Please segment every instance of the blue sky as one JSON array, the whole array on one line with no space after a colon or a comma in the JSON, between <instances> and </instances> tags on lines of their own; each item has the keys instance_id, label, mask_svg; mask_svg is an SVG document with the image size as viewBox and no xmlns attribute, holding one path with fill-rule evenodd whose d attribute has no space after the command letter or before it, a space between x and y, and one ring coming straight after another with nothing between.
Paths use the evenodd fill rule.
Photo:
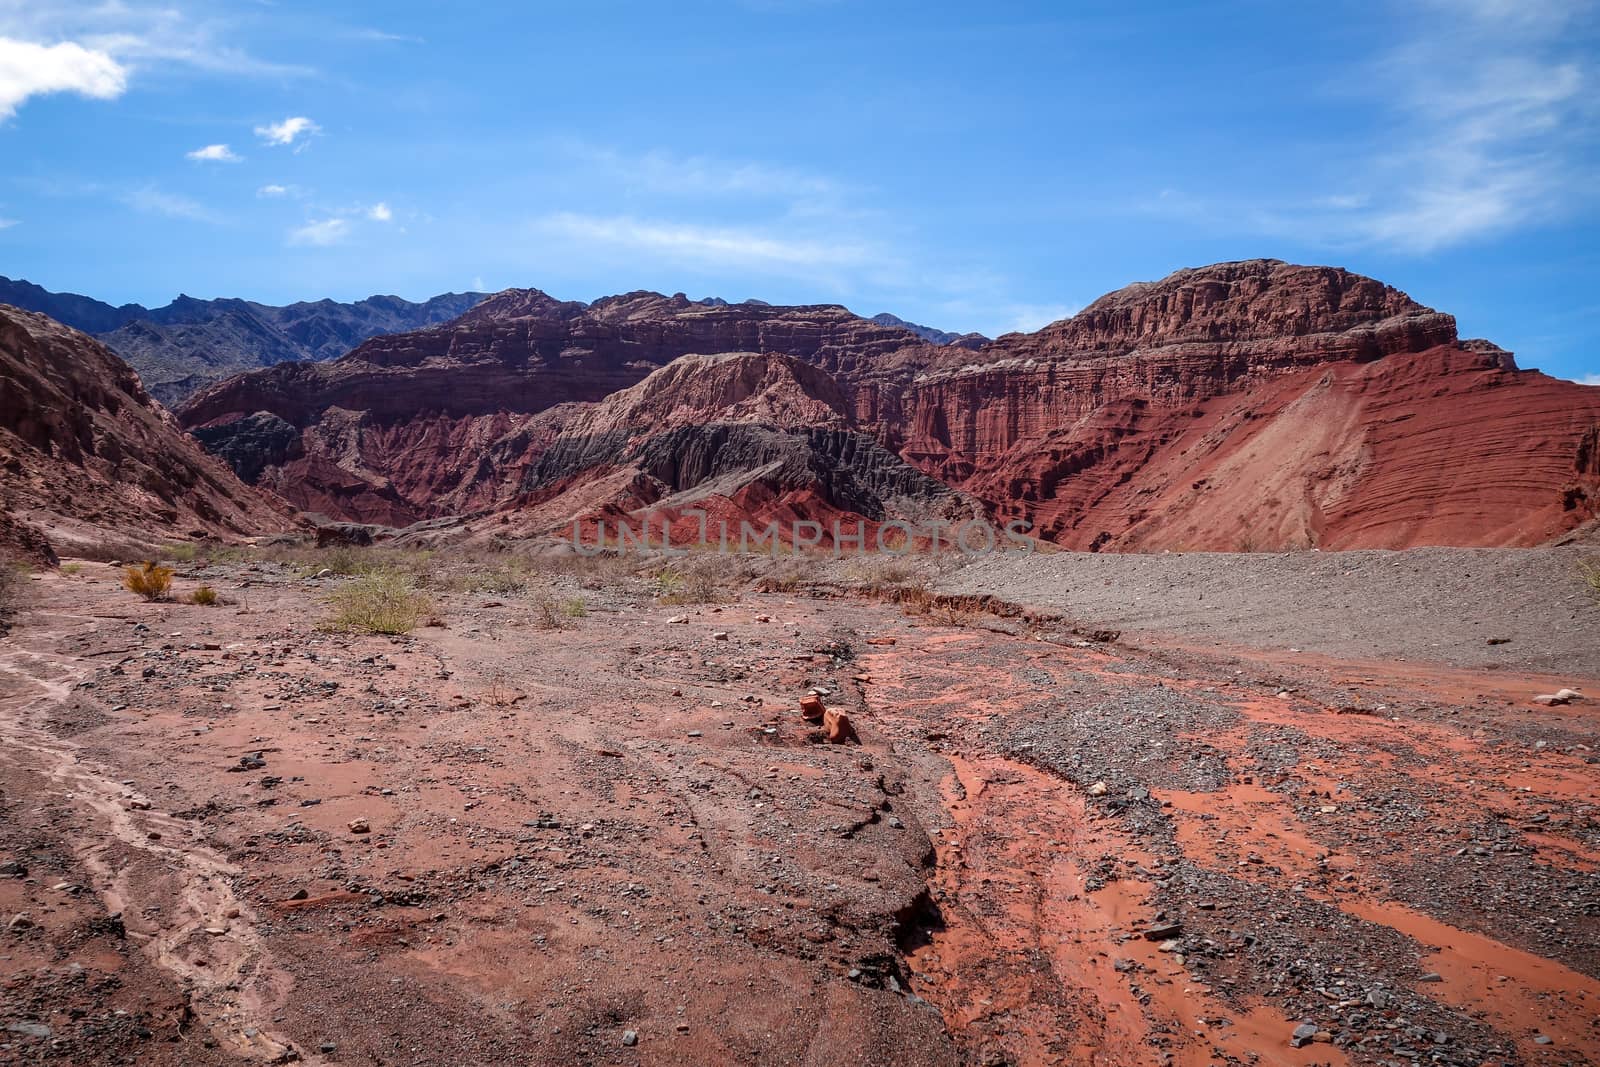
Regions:
<instances>
[{"instance_id":1,"label":"blue sky","mask_svg":"<svg viewBox=\"0 0 1600 1067\"><path fill-rule=\"evenodd\" d=\"M961 331L1036 328L1121 285L1201 263L1260 256L1340 265L1391 282L1550 373L1600 380L1600 18L1594 4L1562 0L1426 0L1330 5L1218 2L1146 5L722 0L474 5L358 3L0 0L0 273L117 302L163 303L179 292L270 301L531 285L578 300L640 288L785 302L835 302Z\"/></svg>"}]
</instances>

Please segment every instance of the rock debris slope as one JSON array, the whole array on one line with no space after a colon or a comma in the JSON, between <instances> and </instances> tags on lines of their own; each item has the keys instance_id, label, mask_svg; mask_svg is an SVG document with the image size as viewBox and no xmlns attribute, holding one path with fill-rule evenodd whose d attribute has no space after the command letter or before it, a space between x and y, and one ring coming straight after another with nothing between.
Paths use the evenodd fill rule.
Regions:
<instances>
[{"instance_id":1,"label":"rock debris slope","mask_svg":"<svg viewBox=\"0 0 1600 1067\"><path fill-rule=\"evenodd\" d=\"M116 531L124 537L234 534L283 528L293 521L282 504L241 483L227 466L204 452L144 390L137 375L100 342L40 315L0 305L0 504L6 518L0 538L30 556L48 555L50 542L103 536L99 531Z\"/></svg>"}]
</instances>

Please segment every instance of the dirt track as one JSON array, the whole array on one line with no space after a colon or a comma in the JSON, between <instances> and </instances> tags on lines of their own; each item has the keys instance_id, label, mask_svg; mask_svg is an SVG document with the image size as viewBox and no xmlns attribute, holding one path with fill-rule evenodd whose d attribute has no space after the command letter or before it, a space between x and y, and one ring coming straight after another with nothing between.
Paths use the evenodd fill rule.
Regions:
<instances>
[{"instance_id":1,"label":"dirt track","mask_svg":"<svg viewBox=\"0 0 1600 1067\"><path fill-rule=\"evenodd\" d=\"M1600 1059L1600 836L1599 703L1537 708L1528 698L1563 684L1600 694L1600 671L1492 670L1342 661L1278 624L1268 650L1195 651L1196 640L1132 635L1111 646L998 620L919 618L871 601L749 594L724 606L662 608L607 590L583 591L590 613L563 631L540 630L525 598L448 597L445 627L395 639L325 634L315 628L325 588L268 567L207 572L248 610L138 603L100 565L34 582L34 607L0 648L0 860L27 870L0 880L0 1062L188 1064L299 1058L312 1063L1183 1063L1582 1062ZM816 744L795 706L812 686L855 719L862 746Z\"/></svg>"}]
</instances>

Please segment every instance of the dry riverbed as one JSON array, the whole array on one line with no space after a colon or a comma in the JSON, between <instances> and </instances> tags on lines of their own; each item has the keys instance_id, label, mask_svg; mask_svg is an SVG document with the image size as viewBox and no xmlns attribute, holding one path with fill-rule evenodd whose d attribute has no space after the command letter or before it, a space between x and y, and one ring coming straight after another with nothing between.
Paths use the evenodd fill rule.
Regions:
<instances>
[{"instance_id":1,"label":"dry riverbed","mask_svg":"<svg viewBox=\"0 0 1600 1067\"><path fill-rule=\"evenodd\" d=\"M1114 637L1062 621L902 606L788 584L783 592L730 591L723 603L659 604L637 590L562 576L561 596L584 607L552 630L548 605L520 592L440 594L440 622L397 638L321 630L336 577L309 580L281 564L239 562L180 571L179 592L205 579L232 604L143 603L103 563L40 576L0 653L0 1062L83 1064L511 1064L1578 1063L1600 1058L1600 701L1538 706L1530 698L1565 686L1600 695L1600 673L1542 655L1484 664L1407 647L1401 656L1233 635L1217 648L1193 619ZM828 745L798 709L809 691L850 717L861 744Z\"/></svg>"}]
</instances>

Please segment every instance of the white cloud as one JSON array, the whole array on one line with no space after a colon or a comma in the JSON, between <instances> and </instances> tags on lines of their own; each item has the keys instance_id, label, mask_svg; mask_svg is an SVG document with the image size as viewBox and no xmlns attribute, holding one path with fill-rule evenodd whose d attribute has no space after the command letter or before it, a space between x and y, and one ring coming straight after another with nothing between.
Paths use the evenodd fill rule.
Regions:
<instances>
[{"instance_id":1,"label":"white cloud","mask_svg":"<svg viewBox=\"0 0 1600 1067\"><path fill-rule=\"evenodd\" d=\"M1596 373L1585 375L1576 379L1579 384L1591 386L1600 386L1600 373Z\"/></svg>"},{"instance_id":2,"label":"white cloud","mask_svg":"<svg viewBox=\"0 0 1600 1067\"><path fill-rule=\"evenodd\" d=\"M19 220L0 217L0 230L8 229L19 224Z\"/></svg>"},{"instance_id":3,"label":"white cloud","mask_svg":"<svg viewBox=\"0 0 1600 1067\"><path fill-rule=\"evenodd\" d=\"M288 237L288 244L300 246L327 247L341 242L349 235L350 227L348 220L338 217L333 217L325 219L314 220L292 230Z\"/></svg>"},{"instance_id":4,"label":"white cloud","mask_svg":"<svg viewBox=\"0 0 1600 1067\"><path fill-rule=\"evenodd\" d=\"M254 133L266 144L277 146L292 146L303 135L307 138L320 133L321 127L308 117L296 116L287 118L280 122L255 127ZM304 147L305 141L301 141L297 148Z\"/></svg>"},{"instance_id":5,"label":"white cloud","mask_svg":"<svg viewBox=\"0 0 1600 1067\"><path fill-rule=\"evenodd\" d=\"M227 40L238 31L239 21L219 6L209 7L199 18L165 3L144 4L134 0L92 0L88 2L21 0L0 0L0 37L39 42L76 42L84 48L110 57L128 74L163 73L179 66L230 76L294 77L313 73L305 67L260 60Z\"/></svg>"},{"instance_id":6,"label":"white cloud","mask_svg":"<svg viewBox=\"0 0 1600 1067\"><path fill-rule=\"evenodd\" d=\"M183 220L219 224L222 220L215 212L190 198L164 192L154 187L149 186L121 195L122 202L139 211Z\"/></svg>"},{"instance_id":7,"label":"white cloud","mask_svg":"<svg viewBox=\"0 0 1600 1067\"><path fill-rule=\"evenodd\" d=\"M390 222L393 218L393 213L390 207L384 202L378 202L370 207L367 212L367 216L374 221L383 222Z\"/></svg>"},{"instance_id":8,"label":"white cloud","mask_svg":"<svg viewBox=\"0 0 1600 1067\"><path fill-rule=\"evenodd\" d=\"M97 99L115 99L127 89L128 71L109 54L69 41L46 45L0 36L0 120L10 118L29 97L51 93L70 92Z\"/></svg>"},{"instance_id":9,"label":"white cloud","mask_svg":"<svg viewBox=\"0 0 1600 1067\"><path fill-rule=\"evenodd\" d=\"M258 188L256 196L264 198L281 198L290 194L290 187L280 184L267 184Z\"/></svg>"},{"instance_id":10,"label":"white cloud","mask_svg":"<svg viewBox=\"0 0 1600 1067\"><path fill-rule=\"evenodd\" d=\"M1427 0L1412 37L1356 77L1358 98L1376 109L1369 141L1325 146L1326 153L1340 160L1341 186L1303 197L1253 194L1250 200L1199 199L1165 191L1148 209L1220 230L1245 229L1333 247L1372 246L1419 255L1555 219L1595 196L1583 161L1598 141L1592 102L1593 64L1567 29L1584 4L1568 0Z\"/></svg>"},{"instance_id":11,"label":"white cloud","mask_svg":"<svg viewBox=\"0 0 1600 1067\"><path fill-rule=\"evenodd\" d=\"M193 161L239 162L243 159L232 151L228 144L212 144L186 153L186 158Z\"/></svg>"},{"instance_id":12,"label":"white cloud","mask_svg":"<svg viewBox=\"0 0 1600 1067\"><path fill-rule=\"evenodd\" d=\"M623 249L656 253L675 261L725 267L788 268L817 268L864 265L873 258L873 252L864 245L841 240L824 240L777 236L749 229L707 227L691 224L637 219L625 216L603 217L564 212L538 219L537 228L550 235L588 244L601 244Z\"/></svg>"}]
</instances>

